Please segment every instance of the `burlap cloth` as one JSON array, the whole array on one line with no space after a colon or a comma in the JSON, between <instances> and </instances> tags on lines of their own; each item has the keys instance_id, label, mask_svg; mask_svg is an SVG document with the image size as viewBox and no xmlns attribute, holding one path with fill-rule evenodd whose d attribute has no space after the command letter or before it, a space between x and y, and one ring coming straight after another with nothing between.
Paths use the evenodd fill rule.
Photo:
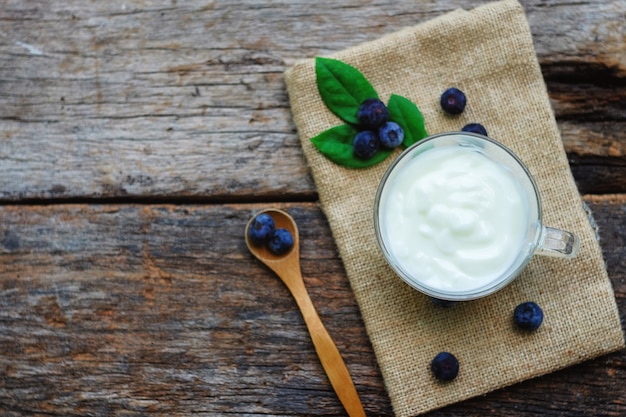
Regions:
<instances>
[{"instance_id":1,"label":"burlap cloth","mask_svg":"<svg viewBox=\"0 0 626 417\"><path fill-rule=\"evenodd\" d=\"M622 348L624 340L612 287L607 275L601 251L572 177L522 8L515 0L488 3L471 11L458 10L410 28L332 55L360 69L386 103L392 92L407 97L420 107L429 134L460 129L466 122L484 123L490 135L513 149L529 167L541 191L545 224L574 232L581 237L581 253L573 260L535 256L523 273L508 288L484 299L462 303L450 309L435 308L428 298L404 284L386 264L377 245L373 227L373 204L376 188L392 157L370 169L347 169L327 160L311 145L310 138L327 129L343 123L326 108L317 91L313 58L297 63L285 73L293 117L329 224L354 292L396 414L401 417L415 415L531 378ZM511 314L517 303L534 300L544 308L545 320L538 331L530 334L515 330ZM440 350L455 353L462 366L458 377L450 383L439 383L429 372L430 361ZM464 91L469 101L464 114L454 117L446 116L439 107L439 95L451 85Z\"/></svg>"}]
</instances>

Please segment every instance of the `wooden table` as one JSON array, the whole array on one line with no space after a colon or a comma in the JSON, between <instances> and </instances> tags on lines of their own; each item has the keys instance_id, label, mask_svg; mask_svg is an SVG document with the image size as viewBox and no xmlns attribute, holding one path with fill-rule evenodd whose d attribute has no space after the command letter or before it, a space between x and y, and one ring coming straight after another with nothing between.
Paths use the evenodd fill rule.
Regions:
<instances>
[{"instance_id":1,"label":"wooden table","mask_svg":"<svg viewBox=\"0 0 626 417\"><path fill-rule=\"evenodd\" d=\"M259 209L276 206L290 212L302 228L302 270L313 301L346 360L368 415L393 416L376 360L324 215L291 118L282 72L298 59L331 53L427 20L459 7L472 8L484 2L476 0L402 1L261 1L139 0L88 2L73 0L3 0L0 9L0 416L125 416L158 415L332 416L345 414L320 365L299 312L283 284L247 252L243 238L244 223ZM623 319L626 309L626 0L594 0L586 2L523 0L538 55L577 185L597 219L603 252ZM626 416L626 352L622 351L437 411L432 416Z\"/></svg>"}]
</instances>

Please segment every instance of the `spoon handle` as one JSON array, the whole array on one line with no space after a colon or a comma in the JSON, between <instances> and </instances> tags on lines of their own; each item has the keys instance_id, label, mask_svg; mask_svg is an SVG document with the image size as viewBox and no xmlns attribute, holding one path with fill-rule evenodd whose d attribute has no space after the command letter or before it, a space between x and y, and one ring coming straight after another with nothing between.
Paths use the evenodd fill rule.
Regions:
<instances>
[{"instance_id":1,"label":"spoon handle","mask_svg":"<svg viewBox=\"0 0 626 417\"><path fill-rule=\"evenodd\" d=\"M365 417L366 415L355 387L348 370L334 342L322 322L303 284L298 283L296 286L293 281L289 288L299 307L308 329L322 365L339 399L350 417Z\"/></svg>"}]
</instances>

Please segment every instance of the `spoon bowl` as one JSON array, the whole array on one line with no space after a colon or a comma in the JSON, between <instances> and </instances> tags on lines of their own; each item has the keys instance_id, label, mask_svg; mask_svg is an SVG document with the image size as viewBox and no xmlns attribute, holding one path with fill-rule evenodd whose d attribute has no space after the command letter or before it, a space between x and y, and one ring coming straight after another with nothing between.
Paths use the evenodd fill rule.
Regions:
<instances>
[{"instance_id":1,"label":"spoon bowl","mask_svg":"<svg viewBox=\"0 0 626 417\"><path fill-rule=\"evenodd\" d=\"M263 263L268 264L285 263L289 259L296 258L290 262L299 262L299 235L297 226L294 220L290 215L283 211L278 209L266 209L257 213L256 215L264 213L270 215L274 220L276 228L285 228L292 234L294 241L293 247L285 254L277 255L270 251L266 245L257 245L252 242L248 235L248 231L253 221L255 216L250 219L246 226L245 233L246 244L252 254Z\"/></svg>"},{"instance_id":2,"label":"spoon bowl","mask_svg":"<svg viewBox=\"0 0 626 417\"><path fill-rule=\"evenodd\" d=\"M292 294L301 312L310 334L317 353L321 363L339 399L350 417L362 417L366 416L356 389L345 364L336 346L321 320L314 307L306 289L301 274L299 258L299 235L296 223L288 213L278 209L266 209L256 214L267 213L273 218L276 228L284 228L291 232L294 242L293 246L286 254L278 255L271 252L266 245L256 245L249 240L248 231L254 217L248 222L245 231L245 238L247 247L254 256L277 274Z\"/></svg>"}]
</instances>

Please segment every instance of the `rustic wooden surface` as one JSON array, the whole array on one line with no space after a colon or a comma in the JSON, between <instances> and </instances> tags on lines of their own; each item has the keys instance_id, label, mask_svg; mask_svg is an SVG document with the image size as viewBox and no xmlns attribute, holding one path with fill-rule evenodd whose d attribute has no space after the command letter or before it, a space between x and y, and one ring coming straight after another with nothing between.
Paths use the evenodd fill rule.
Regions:
<instances>
[{"instance_id":1,"label":"rustic wooden surface","mask_svg":"<svg viewBox=\"0 0 626 417\"><path fill-rule=\"evenodd\" d=\"M246 251L242 231L251 214L269 206L286 209L302 226L302 270L314 303L349 367L368 415L393 416L377 364L327 224L316 202L317 195L292 122L282 72L297 60L340 50L434 17L459 7L471 8L484 2L476 0L400 1L267 1L133 0L108 2L1 0L0 5L0 416L119 416L164 415L330 416L345 415L318 361L301 316L283 284ZM575 179L599 224L602 249L623 319L626 313L626 0L565 1L522 0ZM622 351L430 413L434 416L626 416L626 352Z\"/></svg>"}]
</instances>

